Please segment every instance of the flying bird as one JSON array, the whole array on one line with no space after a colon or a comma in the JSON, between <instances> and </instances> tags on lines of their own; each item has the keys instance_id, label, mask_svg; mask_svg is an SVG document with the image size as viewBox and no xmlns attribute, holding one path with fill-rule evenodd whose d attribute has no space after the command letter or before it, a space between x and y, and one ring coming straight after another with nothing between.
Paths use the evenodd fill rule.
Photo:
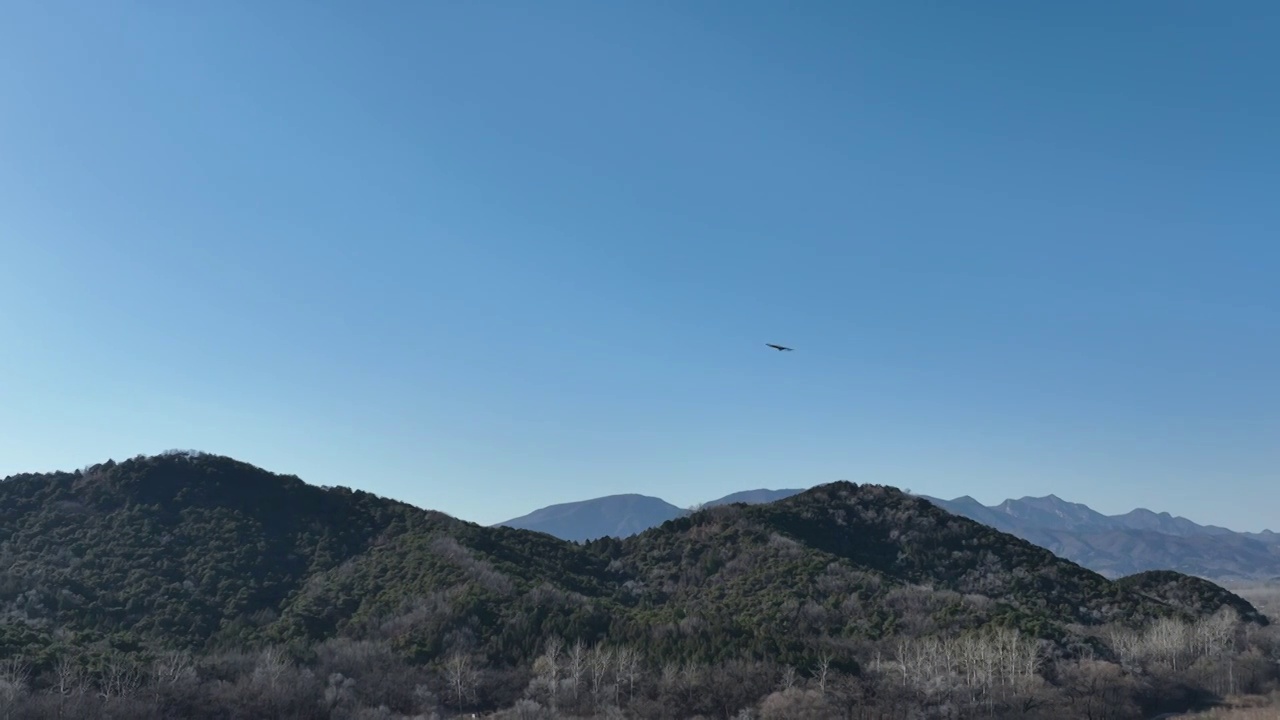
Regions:
<instances>
[{"instance_id":1,"label":"flying bird","mask_svg":"<svg viewBox=\"0 0 1280 720\"><path fill-rule=\"evenodd\" d=\"M791 351L794 349L787 347L770 343L766 343L767 346L775 349L779 351Z\"/></svg>"}]
</instances>

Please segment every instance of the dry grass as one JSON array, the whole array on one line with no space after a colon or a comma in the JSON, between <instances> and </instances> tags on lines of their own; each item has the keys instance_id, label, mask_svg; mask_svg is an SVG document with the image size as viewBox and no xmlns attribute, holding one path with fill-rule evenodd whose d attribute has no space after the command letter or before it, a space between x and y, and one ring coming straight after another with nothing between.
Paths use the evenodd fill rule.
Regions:
<instances>
[{"instance_id":1,"label":"dry grass","mask_svg":"<svg viewBox=\"0 0 1280 720\"><path fill-rule=\"evenodd\" d=\"M1247 600L1276 623L1280 624L1280 583L1269 583L1236 581L1218 583L1223 587Z\"/></svg>"},{"instance_id":2,"label":"dry grass","mask_svg":"<svg viewBox=\"0 0 1280 720\"><path fill-rule=\"evenodd\" d=\"M1280 720L1280 708L1273 707L1271 708L1251 708L1219 709L1187 717L1201 720Z\"/></svg>"},{"instance_id":3,"label":"dry grass","mask_svg":"<svg viewBox=\"0 0 1280 720\"><path fill-rule=\"evenodd\" d=\"M1280 623L1280 585L1245 586L1233 591L1237 594L1246 599L1275 622Z\"/></svg>"},{"instance_id":4,"label":"dry grass","mask_svg":"<svg viewBox=\"0 0 1280 720\"><path fill-rule=\"evenodd\" d=\"M1253 696L1229 698L1225 707L1190 716L1199 720L1280 720L1280 693L1273 693L1268 696Z\"/></svg>"}]
</instances>

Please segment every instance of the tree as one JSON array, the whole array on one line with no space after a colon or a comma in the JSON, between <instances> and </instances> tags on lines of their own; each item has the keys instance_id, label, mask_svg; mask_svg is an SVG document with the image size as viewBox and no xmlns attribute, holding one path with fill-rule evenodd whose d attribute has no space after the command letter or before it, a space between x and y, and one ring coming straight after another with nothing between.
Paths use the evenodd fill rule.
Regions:
<instances>
[{"instance_id":1,"label":"tree","mask_svg":"<svg viewBox=\"0 0 1280 720\"><path fill-rule=\"evenodd\" d=\"M530 692L546 701L553 710L557 707L560 684L559 679L564 642L559 636L553 636L546 639L543 652L533 663L533 670L534 676L530 684Z\"/></svg>"},{"instance_id":2,"label":"tree","mask_svg":"<svg viewBox=\"0 0 1280 720\"><path fill-rule=\"evenodd\" d=\"M588 649L581 639L577 639L571 647L567 655L567 670L573 689L573 696L575 700L578 698L580 685L588 664Z\"/></svg>"},{"instance_id":3,"label":"tree","mask_svg":"<svg viewBox=\"0 0 1280 720\"><path fill-rule=\"evenodd\" d=\"M14 702L19 698L26 694L31 673L30 667L20 655L0 661L0 703L7 705Z\"/></svg>"},{"instance_id":4,"label":"tree","mask_svg":"<svg viewBox=\"0 0 1280 720\"><path fill-rule=\"evenodd\" d=\"M549 680L553 691L557 688L561 654L564 648L564 640L558 636L554 636L547 638L544 644L544 652L542 657L546 659L546 666L549 673Z\"/></svg>"},{"instance_id":5,"label":"tree","mask_svg":"<svg viewBox=\"0 0 1280 720\"><path fill-rule=\"evenodd\" d=\"M820 694L825 695L832 656L829 650L822 650L819 655L816 663L813 668L813 676L818 685Z\"/></svg>"},{"instance_id":6,"label":"tree","mask_svg":"<svg viewBox=\"0 0 1280 720\"><path fill-rule=\"evenodd\" d=\"M1136 716L1138 709L1134 699L1134 685L1131 676L1118 665L1098 660L1080 660L1065 665L1059 672L1059 681L1065 691L1074 715L1086 720L1109 720Z\"/></svg>"},{"instance_id":7,"label":"tree","mask_svg":"<svg viewBox=\"0 0 1280 720\"><path fill-rule=\"evenodd\" d=\"M612 649L601 645L597 645L591 649L588 655L588 665L591 679L593 699L598 703L613 664L613 653Z\"/></svg>"},{"instance_id":8,"label":"tree","mask_svg":"<svg viewBox=\"0 0 1280 720\"><path fill-rule=\"evenodd\" d=\"M105 700L129 698L141 686L142 676L133 658L122 652L117 651L109 654L106 658L99 684L100 696Z\"/></svg>"},{"instance_id":9,"label":"tree","mask_svg":"<svg viewBox=\"0 0 1280 720\"><path fill-rule=\"evenodd\" d=\"M474 695L477 678L477 674L472 662L470 654L457 650L450 654L445 662L445 675L456 705L460 711L465 710L466 704Z\"/></svg>"},{"instance_id":10,"label":"tree","mask_svg":"<svg viewBox=\"0 0 1280 720\"><path fill-rule=\"evenodd\" d=\"M791 690L796 685L796 671L793 666L789 665L784 667L779 683L779 688L783 691Z\"/></svg>"},{"instance_id":11,"label":"tree","mask_svg":"<svg viewBox=\"0 0 1280 720\"><path fill-rule=\"evenodd\" d=\"M285 676L290 669L292 664L284 650L277 646L268 646L260 651L257 662L254 668L252 678L254 683L274 693L280 690Z\"/></svg>"},{"instance_id":12,"label":"tree","mask_svg":"<svg viewBox=\"0 0 1280 720\"><path fill-rule=\"evenodd\" d=\"M151 668L151 680L158 700L161 688L169 688L187 685L195 680L197 676L194 661L190 653L185 651L168 651L161 654L153 660Z\"/></svg>"},{"instance_id":13,"label":"tree","mask_svg":"<svg viewBox=\"0 0 1280 720\"><path fill-rule=\"evenodd\" d=\"M633 647L625 646L618 649L616 654L617 686L619 690L625 682L629 699L634 697L636 683L640 678L641 663L639 654Z\"/></svg>"},{"instance_id":14,"label":"tree","mask_svg":"<svg viewBox=\"0 0 1280 720\"><path fill-rule=\"evenodd\" d=\"M53 681L49 692L60 695L84 695L89 693L92 687L92 679L80 659L72 655L63 655L55 663L53 669Z\"/></svg>"}]
</instances>

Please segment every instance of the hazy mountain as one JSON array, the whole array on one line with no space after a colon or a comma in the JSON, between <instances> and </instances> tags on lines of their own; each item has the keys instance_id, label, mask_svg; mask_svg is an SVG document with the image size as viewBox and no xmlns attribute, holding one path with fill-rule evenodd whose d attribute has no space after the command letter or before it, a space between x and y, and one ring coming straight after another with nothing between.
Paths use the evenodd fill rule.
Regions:
<instances>
[{"instance_id":1,"label":"hazy mountain","mask_svg":"<svg viewBox=\"0 0 1280 720\"><path fill-rule=\"evenodd\" d=\"M1228 536L1237 534L1228 529L1216 526L1202 526L1182 517L1175 517L1166 512L1155 512L1141 507L1125 514L1113 516L1109 519L1125 527L1136 530L1149 530L1171 535L1191 536L1208 535Z\"/></svg>"},{"instance_id":2,"label":"hazy mountain","mask_svg":"<svg viewBox=\"0 0 1280 720\"><path fill-rule=\"evenodd\" d=\"M549 506L520 517L502 522L496 525L546 533L564 540L583 541L609 536L626 537L684 515L687 511L658 498L636 494L622 494Z\"/></svg>"},{"instance_id":3,"label":"hazy mountain","mask_svg":"<svg viewBox=\"0 0 1280 720\"><path fill-rule=\"evenodd\" d=\"M991 509L1002 517L1010 519L1015 526L1026 524L1042 529L1070 530L1106 527L1107 517L1082 504L1065 501L1053 495L1040 498L1025 497L1019 500L1007 500Z\"/></svg>"},{"instance_id":4,"label":"hazy mountain","mask_svg":"<svg viewBox=\"0 0 1280 720\"><path fill-rule=\"evenodd\" d=\"M964 496L948 502L944 505L933 498L926 496L919 496L942 506L949 511L1002 530L1009 521L1006 517L983 505L970 496Z\"/></svg>"},{"instance_id":5,"label":"hazy mountain","mask_svg":"<svg viewBox=\"0 0 1280 720\"><path fill-rule=\"evenodd\" d=\"M1141 508L1120 515L1106 516L1084 505L1052 496L1009 499L995 506L984 506L969 496L949 500L920 496L947 510L1020 537L1112 578L1153 570L1170 570L1213 579L1264 579L1280 573L1280 542L1277 533L1238 533L1225 528L1200 525L1188 519Z\"/></svg>"},{"instance_id":6,"label":"hazy mountain","mask_svg":"<svg viewBox=\"0 0 1280 720\"><path fill-rule=\"evenodd\" d=\"M688 509L680 508L658 498L634 494L622 494L549 506L495 525L543 532L564 540L582 541L606 537L625 538L689 513ZM735 493L694 507L705 508L738 503L756 504L774 501L800 493L799 489L778 490L758 489Z\"/></svg>"},{"instance_id":7,"label":"hazy mountain","mask_svg":"<svg viewBox=\"0 0 1280 720\"><path fill-rule=\"evenodd\" d=\"M801 493L804 489L784 489L780 490L758 489L737 492L703 504L701 508L713 507L738 503L757 504L773 502Z\"/></svg>"}]
</instances>

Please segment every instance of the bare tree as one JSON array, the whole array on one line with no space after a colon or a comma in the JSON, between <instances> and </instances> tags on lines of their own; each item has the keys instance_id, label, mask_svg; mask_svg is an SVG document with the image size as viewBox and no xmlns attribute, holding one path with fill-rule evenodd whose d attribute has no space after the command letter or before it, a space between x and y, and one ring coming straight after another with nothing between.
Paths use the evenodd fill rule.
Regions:
<instances>
[{"instance_id":1,"label":"bare tree","mask_svg":"<svg viewBox=\"0 0 1280 720\"><path fill-rule=\"evenodd\" d=\"M613 649L602 646L596 646L588 653L588 664L591 680L593 697L598 703L613 664Z\"/></svg>"},{"instance_id":2,"label":"bare tree","mask_svg":"<svg viewBox=\"0 0 1280 720\"><path fill-rule=\"evenodd\" d=\"M281 688L285 676L292 664L283 649L275 646L264 648L260 653L254 668L252 678L255 683L267 688L274 692Z\"/></svg>"},{"instance_id":3,"label":"bare tree","mask_svg":"<svg viewBox=\"0 0 1280 720\"><path fill-rule=\"evenodd\" d=\"M1072 710L1071 716L1084 718L1088 720L1107 720L1111 718L1132 717L1137 709L1133 698L1134 684L1132 678L1119 665L1097 660L1080 660L1065 665L1059 669L1059 681L1064 689Z\"/></svg>"},{"instance_id":4,"label":"bare tree","mask_svg":"<svg viewBox=\"0 0 1280 720\"><path fill-rule=\"evenodd\" d=\"M31 676L31 668L23 656L19 655L0 661L0 681L4 681L14 687L25 688Z\"/></svg>"},{"instance_id":5,"label":"bare tree","mask_svg":"<svg viewBox=\"0 0 1280 720\"><path fill-rule=\"evenodd\" d=\"M939 703L946 704L955 700L958 693L966 697L969 703L984 697L989 710L995 704L997 691L1007 700L1017 698L1024 704L1034 698L1021 696L1031 692L1043 682L1038 675L1041 659L1037 641L1011 629L998 628L954 637L900 638L897 645L897 662L904 687L923 693Z\"/></svg>"},{"instance_id":6,"label":"bare tree","mask_svg":"<svg viewBox=\"0 0 1280 720\"><path fill-rule=\"evenodd\" d=\"M634 697L636 683L640 675L640 654L632 647L622 647L616 653L616 663L618 680L617 684L620 689L624 682L627 686L629 700Z\"/></svg>"},{"instance_id":7,"label":"bare tree","mask_svg":"<svg viewBox=\"0 0 1280 720\"><path fill-rule=\"evenodd\" d=\"M1146 656L1176 672L1185 669L1191 658L1190 653L1194 645L1192 629L1186 622L1172 618L1160 618L1149 626L1143 636L1143 651Z\"/></svg>"},{"instance_id":8,"label":"bare tree","mask_svg":"<svg viewBox=\"0 0 1280 720\"><path fill-rule=\"evenodd\" d=\"M53 669L54 673L53 682L50 688L51 693L61 695L84 695L89 693L92 687L92 678L78 657L63 655L55 664Z\"/></svg>"},{"instance_id":9,"label":"bare tree","mask_svg":"<svg viewBox=\"0 0 1280 720\"><path fill-rule=\"evenodd\" d=\"M1110 627L1105 634L1108 643L1119 658L1121 666L1127 669L1132 669L1139 663L1142 656L1142 638L1140 634L1124 627Z\"/></svg>"},{"instance_id":10,"label":"bare tree","mask_svg":"<svg viewBox=\"0 0 1280 720\"><path fill-rule=\"evenodd\" d=\"M679 667L680 686L683 693L683 700L687 706L692 706L698 694L703 688L706 675L706 668L691 659L686 661Z\"/></svg>"},{"instance_id":11,"label":"bare tree","mask_svg":"<svg viewBox=\"0 0 1280 720\"><path fill-rule=\"evenodd\" d=\"M132 659L120 652L113 652L107 658L100 678L99 693L104 700L129 698L141 686L142 674Z\"/></svg>"},{"instance_id":12,"label":"bare tree","mask_svg":"<svg viewBox=\"0 0 1280 720\"><path fill-rule=\"evenodd\" d=\"M26 694L31 673L30 667L20 655L0 661L0 709L3 709L4 705L15 702L18 698Z\"/></svg>"},{"instance_id":13,"label":"bare tree","mask_svg":"<svg viewBox=\"0 0 1280 720\"><path fill-rule=\"evenodd\" d=\"M812 670L814 678L818 684L820 694L825 695L832 656L831 652L827 650L822 650L819 655L817 661Z\"/></svg>"},{"instance_id":14,"label":"bare tree","mask_svg":"<svg viewBox=\"0 0 1280 720\"><path fill-rule=\"evenodd\" d=\"M1035 642L1015 630L1007 628L998 628L992 637L996 650L1000 683L1009 686L1022 686L1034 676L1038 668L1039 657Z\"/></svg>"},{"instance_id":15,"label":"bare tree","mask_svg":"<svg viewBox=\"0 0 1280 720\"><path fill-rule=\"evenodd\" d=\"M477 674L470 655L461 651L455 651L446 659L445 666L446 677L457 706L460 711L464 710L467 702L474 694L477 677Z\"/></svg>"},{"instance_id":16,"label":"bare tree","mask_svg":"<svg viewBox=\"0 0 1280 720\"><path fill-rule=\"evenodd\" d=\"M543 657L547 659L552 674L550 679L554 688L558 680L558 673L561 656L563 652L565 643L561 637L557 636L552 636L545 641Z\"/></svg>"},{"instance_id":17,"label":"bare tree","mask_svg":"<svg viewBox=\"0 0 1280 720\"><path fill-rule=\"evenodd\" d=\"M1198 652L1203 655L1212 657L1222 655L1234 651L1236 629L1239 623L1239 619L1235 611L1227 606L1212 616L1199 620L1191 630L1198 645Z\"/></svg>"},{"instance_id":18,"label":"bare tree","mask_svg":"<svg viewBox=\"0 0 1280 720\"><path fill-rule=\"evenodd\" d=\"M151 678L153 683L159 686L173 686L185 684L196 678L195 662L191 654L186 651L167 651L156 657L151 666Z\"/></svg>"},{"instance_id":19,"label":"bare tree","mask_svg":"<svg viewBox=\"0 0 1280 720\"><path fill-rule=\"evenodd\" d=\"M779 688L783 691L791 690L796 685L796 671L794 667L788 664L783 670L779 684Z\"/></svg>"},{"instance_id":20,"label":"bare tree","mask_svg":"<svg viewBox=\"0 0 1280 720\"><path fill-rule=\"evenodd\" d=\"M558 696L560 689L560 678L561 662L564 646L564 640L556 635L547 639L544 644L544 652L533 662L534 678L531 682L530 689L535 695L541 696L545 695L545 699L553 710L557 705Z\"/></svg>"},{"instance_id":21,"label":"bare tree","mask_svg":"<svg viewBox=\"0 0 1280 720\"><path fill-rule=\"evenodd\" d=\"M578 638L567 653L567 670L573 689L574 699L578 698L580 685L586 670L588 659L587 646Z\"/></svg>"},{"instance_id":22,"label":"bare tree","mask_svg":"<svg viewBox=\"0 0 1280 720\"><path fill-rule=\"evenodd\" d=\"M1225 607L1210 617L1200 619L1194 624L1191 631L1195 645L1195 655L1203 659L1203 664L1210 675L1208 679L1214 690L1225 695L1235 694L1236 690L1236 680L1235 676L1237 631L1241 623L1238 614L1231 608Z\"/></svg>"},{"instance_id":23,"label":"bare tree","mask_svg":"<svg viewBox=\"0 0 1280 720\"><path fill-rule=\"evenodd\" d=\"M660 684L663 689L669 692L673 692L679 685L681 677L679 664L673 661L669 661L664 663L661 669Z\"/></svg>"}]
</instances>

